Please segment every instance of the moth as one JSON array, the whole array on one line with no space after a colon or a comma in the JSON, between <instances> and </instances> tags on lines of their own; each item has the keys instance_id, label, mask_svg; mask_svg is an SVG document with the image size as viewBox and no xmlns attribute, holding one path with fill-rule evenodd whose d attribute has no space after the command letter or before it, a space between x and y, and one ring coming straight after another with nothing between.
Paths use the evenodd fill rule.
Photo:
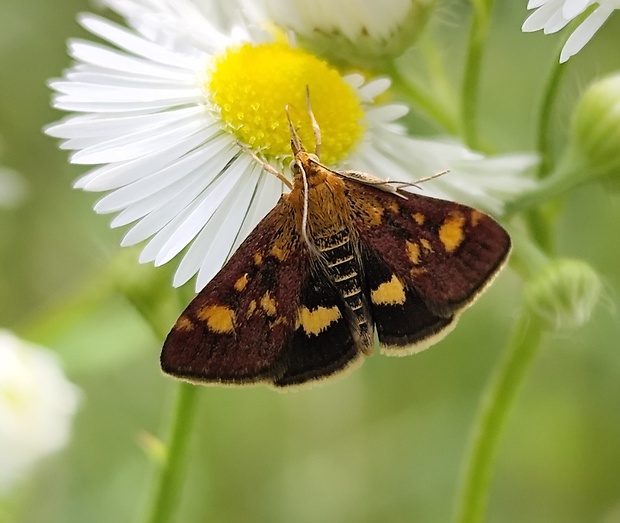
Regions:
<instances>
[{"instance_id":1,"label":"moth","mask_svg":"<svg viewBox=\"0 0 620 523\"><path fill-rule=\"evenodd\" d=\"M373 350L376 335L382 354L399 357L425 349L445 336L454 327L461 312L474 302L505 264L512 244L506 231L489 216L468 206L407 192L404 186L359 172L333 170L319 162L320 132L311 112L317 147L314 155L305 150L290 120L293 181L290 192L283 194L274 208L267 214L219 272L186 308L165 340L160 360L163 372L193 383L243 385L263 382L277 388L297 386L330 378L357 367ZM276 170L264 164L265 168L282 178Z\"/></svg>"}]
</instances>

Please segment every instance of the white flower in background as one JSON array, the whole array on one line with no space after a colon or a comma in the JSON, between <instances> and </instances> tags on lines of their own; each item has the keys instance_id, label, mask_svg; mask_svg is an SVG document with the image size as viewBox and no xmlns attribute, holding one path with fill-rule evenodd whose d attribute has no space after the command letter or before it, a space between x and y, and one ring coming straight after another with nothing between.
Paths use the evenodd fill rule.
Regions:
<instances>
[{"instance_id":1,"label":"white flower in background","mask_svg":"<svg viewBox=\"0 0 620 523\"><path fill-rule=\"evenodd\" d=\"M620 0L529 0L527 9L537 9L527 18L522 27L522 31L529 32L543 30L545 34L554 33L562 29L589 7L593 5L597 6L594 10L575 30L568 39L561 52L560 60L561 64L580 51L590 40L614 11L620 8Z\"/></svg>"},{"instance_id":2,"label":"white flower in background","mask_svg":"<svg viewBox=\"0 0 620 523\"><path fill-rule=\"evenodd\" d=\"M24 200L27 194L27 190L26 185L22 177L15 171L6 167L0 166L0 208L15 208Z\"/></svg>"},{"instance_id":3,"label":"white flower in background","mask_svg":"<svg viewBox=\"0 0 620 523\"><path fill-rule=\"evenodd\" d=\"M56 355L47 350L19 339L8 331L0 329L0 492L6 492L41 458L63 448L69 441L71 422L77 408L79 395L76 387L65 379Z\"/></svg>"},{"instance_id":4,"label":"white flower in background","mask_svg":"<svg viewBox=\"0 0 620 523\"><path fill-rule=\"evenodd\" d=\"M272 174L266 173L248 152L247 147L283 172L288 173L290 138L284 107L288 104L301 138L310 150L315 142L305 104L305 92L308 85L313 109L322 131L322 160L327 164L365 170L393 180L411 181L480 158L458 145L439 144L440 155L428 156L434 142L411 142L394 121L408 111L404 105L377 103L377 98L391 86L388 78L367 79L357 74L344 77L315 55L238 24L227 32L210 22L208 2L194 3L187 0L107 0L107 4L126 18L130 30L92 14L79 17L83 27L116 47L76 40L69 43L70 52L76 62L61 80L53 81L54 107L76 113L47 129L47 134L64 139L62 147L72 150L71 163L97 166L76 182L76 187L88 191L110 191L94 206L97 213L119 213L112 222L113 227L134 224L122 241L122 245L133 245L150 238L139 259L160 266L184 251L173 284L182 285L197 273L196 288L200 289L216 274L226 259L276 202L286 185ZM462 179L456 193L479 197L483 185L463 186ZM457 173L442 178L446 194L450 194L450 184L458 177ZM487 196L482 198L488 206L500 210L502 201ZM519 191L521 185L508 183L505 190ZM431 182L423 187L431 194Z\"/></svg>"},{"instance_id":5,"label":"white flower in background","mask_svg":"<svg viewBox=\"0 0 620 523\"><path fill-rule=\"evenodd\" d=\"M11 209L20 205L26 197L28 192L27 185L23 177L17 172L0 164L0 209ZM4 150L4 143L0 137L0 156Z\"/></svg>"}]
</instances>

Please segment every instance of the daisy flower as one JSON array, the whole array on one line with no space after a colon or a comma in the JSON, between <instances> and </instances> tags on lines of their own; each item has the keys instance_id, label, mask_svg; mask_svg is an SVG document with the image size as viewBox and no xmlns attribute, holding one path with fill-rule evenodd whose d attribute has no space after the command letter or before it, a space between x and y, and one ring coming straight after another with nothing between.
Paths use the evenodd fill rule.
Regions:
<instances>
[{"instance_id":1,"label":"daisy flower","mask_svg":"<svg viewBox=\"0 0 620 523\"><path fill-rule=\"evenodd\" d=\"M8 331L0 329L0 464L0 492L7 492L39 459L63 448L69 441L71 422L78 405L79 393L77 388L66 380L56 357L47 350L19 339Z\"/></svg>"},{"instance_id":2,"label":"daisy flower","mask_svg":"<svg viewBox=\"0 0 620 523\"><path fill-rule=\"evenodd\" d=\"M244 24L230 24L230 31L212 23L210 3L193 3L188 0L106 0L106 4L126 18L129 29L90 13L79 17L81 25L108 44L77 40L69 42L69 51L75 62L60 80L52 81L55 107L75 114L47 128L47 134L63 139L62 147L71 151L72 163L96 166L74 184L84 191L109 192L94 206L98 213L118 213L112 222L113 228L133 224L121 242L125 246L147 241L139 260L161 266L182 253L172 284L180 286L197 274L195 287L199 290L217 273L227 258L277 201L287 184L261 168L250 151L289 176L290 136L284 108L289 104L294 122L306 147L314 148L314 138L305 100L306 85L310 91L313 110L323 132L322 161L330 165L366 170L391 179L411 181L437 171L457 167L458 162L475 162L477 157L459 145L435 144L438 156L428 155L434 144L410 141L395 120L407 112L405 105L381 103L391 82L384 78L367 79L357 74L345 76L312 54ZM500 209L502 201L486 194L485 203ZM480 184L472 190L461 186L462 192L474 195L485 188ZM455 171L444 183L458 177ZM512 173L522 171L521 163Z\"/></svg>"},{"instance_id":3,"label":"daisy flower","mask_svg":"<svg viewBox=\"0 0 620 523\"><path fill-rule=\"evenodd\" d=\"M528 32L543 30L545 34L554 33L562 29L589 7L593 5L598 6L592 12L577 28L569 37L561 52L560 63L566 62L572 56L579 52L590 40L614 11L620 7L620 0L529 0L527 8L536 10L525 20L521 31Z\"/></svg>"}]
</instances>

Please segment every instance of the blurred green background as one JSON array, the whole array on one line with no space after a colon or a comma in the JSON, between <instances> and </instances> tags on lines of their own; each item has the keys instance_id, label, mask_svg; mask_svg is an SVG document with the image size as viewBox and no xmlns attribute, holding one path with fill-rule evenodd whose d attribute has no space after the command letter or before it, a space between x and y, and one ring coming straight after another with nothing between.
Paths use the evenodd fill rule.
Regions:
<instances>
[{"instance_id":1,"label":"blurred green background","mask_svg":"<svg viewBox=\"0 0 620 523\"><path fill-rule=\"evenodd\" d=\"M83 391L83 403L75 421L72 442L64 452L43 462L22 495L19 523L96 523L138 520L148 500L154 467L140 446L146 432L161 436L176 384L159 373L158 358L161 341L110 281L132 286L158 287L171 301L160 313L164 334L182 307L169 287L171 269L136 265L137 251L119 251L123 231L108 229L109 217L98 216L90 209L98 196L71 190L71 182L84 170L67 165L67 156L40 129L62 115L50 109L46 79L59 76L70 61L65 51L66 38L87 36L74 20L77 12L95 9L87 1L0 0L0 114L1 164L18 171L28 182L29 197L19 209L0 211L0 324L59 352L69 376ZM509 335L522 285L509 269L463 318L454 333L431 350L401 360L375 356L352 376L309 391L282 395L266 389L201 389L198 420L191 438L190 461L176 522L444 522L450 519L466 443L479 399ZM580 330L547 335L514 407L501 443L490 496L489 521L507 523L546 522L620 522L620 329L616 302L620 289L620 197L594 185L573 193L563 206L555 234L560 255L585 259L601 274L606 289L590 323ZM481 96L481 135L499 152L527 151L533 147L536 105L558 38L519 32L527 13L524 1L497 2L485 64ZM570 113L580 91L595 77L619 67L620 17L615 14L587 47L570 61L554 119L557 149L565 142ZM466 1L442 2L428 32L444 52L457 93L468 11ZM402 61L415 77L420 52L414 49ZM410 119L412 129L433 130L413 112Z\"/></svg>"}]
</instances>

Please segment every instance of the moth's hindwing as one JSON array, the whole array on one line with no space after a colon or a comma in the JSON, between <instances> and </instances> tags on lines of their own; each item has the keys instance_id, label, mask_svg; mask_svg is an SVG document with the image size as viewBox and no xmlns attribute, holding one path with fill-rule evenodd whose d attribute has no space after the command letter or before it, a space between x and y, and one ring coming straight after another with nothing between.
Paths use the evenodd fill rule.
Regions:
<instances>
[{"instance_id":1,"label":"moth's hindwing","mask_svg":"<svg viewBox=\"0 0 620 523\"><path fill-rule=\"evenodd\" d=\"M510 250L510 239L505 230L488 215L464 205L405 192L401 192L404 198L367 186L345 181L351 205L353 224L359 237L372 312L380 343L388 354L405 354L423 349L442 338L454 325L458 314L475 300L505 263Z\"/></svg>"},{"instance_id":2,"label":"moth's hindwing","mask_svg":"<svg viewBox=\"0 0 620 523\"><path fill-rule=\"evenodd\" d=\"M356 329L355 319L340 293L318 264L313 263L302 287L292 336L283 355L283 373L274 379L275 386L299 385L305 382L331 376L353 368L362 362L363 358L358 339L355 337Z\"/></svg>"},{"instance_id":3,"label":"moth's hindwing","mask_svg":"<svg viewBox=\"0 0 620 523\"><path fill-rule=\"evenodd\" d=\"M194 299L179 318L166 340L161 355L161 365L164 372L192 382L230 384L269 382L277 386L288 386L319 379L341 371L361 356L353 337L347 311L342 298L334 286L316 266L307 247L295 231L294 214L284 196L277 205L260 223L216 276Z\"/></svg>"}]
</instances>

